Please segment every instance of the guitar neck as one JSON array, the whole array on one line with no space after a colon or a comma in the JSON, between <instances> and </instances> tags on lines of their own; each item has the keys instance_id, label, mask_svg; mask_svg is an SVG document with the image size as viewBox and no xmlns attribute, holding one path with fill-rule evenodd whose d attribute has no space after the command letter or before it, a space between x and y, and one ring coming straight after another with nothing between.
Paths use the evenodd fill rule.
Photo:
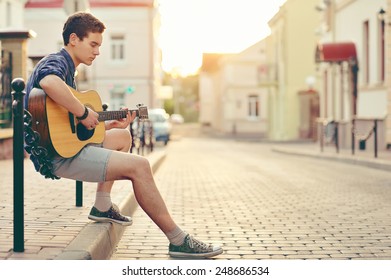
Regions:
<instances>
[{"instance_id":1,"label":"guitar neck","mask_svg":"<svg viewBox=\"0 0 391 280\"><path fill-rule=\"evenodd\" d=\"M126 118L128 112L130 112L132 114L134 112L136 112L136 116L139 116L139 110L135 109L133 110L128 110L110 111L106 111L98 112L99 115L98 120L101 121L112 120L116 120Z\"/></svg>"}]
</instances>

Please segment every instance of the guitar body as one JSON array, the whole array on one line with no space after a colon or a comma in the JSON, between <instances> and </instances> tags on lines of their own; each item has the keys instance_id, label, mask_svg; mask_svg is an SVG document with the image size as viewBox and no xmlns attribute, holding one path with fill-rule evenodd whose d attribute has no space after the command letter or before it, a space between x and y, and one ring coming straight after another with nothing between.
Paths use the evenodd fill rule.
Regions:
<instances>
[{"instance_id":1,"label":"guitar body","mask_svg":"<svg viewBox=\"0 0 391 280\"><path fill-rule=\"evenodd\" d=\"M93 130L88 130L71 114L63 107L54 102L43 90L34 88L29 95L29 104L28 109L32 116L32 128L40 134L40 145L46 148L51 156L58 155L65 158L69 158L74 156L86 145L92 143L102 143L105 135L105 126L102 122ZM74 89L70 88L75 97L84 105L96 111L102 110L102 102L97 92L92 90L84 92L78 92Z\"/></svg>"}]
</instances>

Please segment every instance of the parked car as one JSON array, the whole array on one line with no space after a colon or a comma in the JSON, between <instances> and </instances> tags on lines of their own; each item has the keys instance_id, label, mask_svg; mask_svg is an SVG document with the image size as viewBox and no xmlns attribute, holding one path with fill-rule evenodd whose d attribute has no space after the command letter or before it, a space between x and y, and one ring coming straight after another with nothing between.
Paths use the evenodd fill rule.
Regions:
<instances>
[{"instance_id":1,"label":"parked car","mask_svg":"<svg viewBox=\"0 0 391 280\"><path fill-rule=\"evenodd\" d=\"M184 119L182 115L178 114L171 114L170 119L171 122L175 124L180 124L184 123Z\"/></svg>"},{"instance_id":2,"label":"parked car","mask_svg":"<svg viewBox=\"0 0 391 280\"><path fill-rule=\"evenodd\" d=\"M153 127L153 135L155 139L155 141L162 141L166 145L170 139L172 125L169 120L169 116L164 109L160 108L156 108L158 109L149 109L148 112L149 119L152 123Z\"/></svg>"}]
</instances>

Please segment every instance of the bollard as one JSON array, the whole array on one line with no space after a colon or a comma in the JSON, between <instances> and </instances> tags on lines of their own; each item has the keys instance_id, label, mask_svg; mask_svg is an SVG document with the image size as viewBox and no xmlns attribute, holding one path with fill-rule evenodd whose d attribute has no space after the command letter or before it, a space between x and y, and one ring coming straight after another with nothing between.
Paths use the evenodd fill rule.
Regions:
<instances>
[{"instance_id":1,"label":"bollard","mask_svg":"<svg viewBox=\"0 0 391 280\"><path fill-rule=\"evenodd\" d=\"M353 156L355 153L355 120L353 117L352 122L351 138L351 150Z\"/></svg>"},{"instance_id":2,"label":"bollard","mask_svg":"<svg viewBox=\"0 0 391 280\"><path fill-rule=\"evenodd\" d=\"M83 206L83 182L81 181L76 181L76 206L79 207Z\"/></svg>"},{"instance_id":3,"label":"bollard","mask_svg":"<svg viewBox=\"0 0 391 280\"><path fill-rule=\"evenodd\" d=\"M24 122L23 118L24 106L25 84L22 78L15 78L11 84L13 90L12 94L14 98L12 105L13 117L13 164L14 174L13 178L14 188L14 252L24 252Z\"/></svg>"},{"instance_id":4,"label":"bollard","mask_svg":"<svg viewBox=\"0 0 391 280\"><path fill-rule=\"evenodd\" d=\"M334 136L335 141L336 153L339 153L339 122L337 121L335 121Z\"/></svg>"}]
</instances>

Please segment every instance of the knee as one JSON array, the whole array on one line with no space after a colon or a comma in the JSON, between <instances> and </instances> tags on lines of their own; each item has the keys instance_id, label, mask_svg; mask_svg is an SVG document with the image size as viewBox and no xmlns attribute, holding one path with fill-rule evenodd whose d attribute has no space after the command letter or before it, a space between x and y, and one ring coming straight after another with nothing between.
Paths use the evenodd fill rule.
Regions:
<instances>
[{"instance_id":1,"label":"knee","mask_svg":"<svg viewBox=\"0 0 391 280\"><path fill-rule=\"evenodd\" d=\"M129 131L126 129L122 129L120 130L121 134L119 136L121 140L121 142L123 146L121 150L125 151L129 151L132 142L132 138Z\"/></svg>"},{"instance_id":2,"label":"knee","mask_svg":"<svg viewBox=\"0 0 391 280\"><path fill-rule=\"evenodd\" d=\"M152 174L151 167L150 163L148 159L144 157L140 157L139 160L138 165L137 163L138 168L137 173L138 176L145 176L149 174Z\"/></svg>"},{"instance_id":3,"label":"knee","mask_svg":"<svg viewBox=\"0 0 391 280\"><path fill-rule=\"evenodd\" d=\"M129 151L131 143L131 138L130 133L128 130L124 129L114 129L106 131L106 135L105 139L103 143L103 147L113 150L127 152Z\"/></svg>"}]
</instances>

